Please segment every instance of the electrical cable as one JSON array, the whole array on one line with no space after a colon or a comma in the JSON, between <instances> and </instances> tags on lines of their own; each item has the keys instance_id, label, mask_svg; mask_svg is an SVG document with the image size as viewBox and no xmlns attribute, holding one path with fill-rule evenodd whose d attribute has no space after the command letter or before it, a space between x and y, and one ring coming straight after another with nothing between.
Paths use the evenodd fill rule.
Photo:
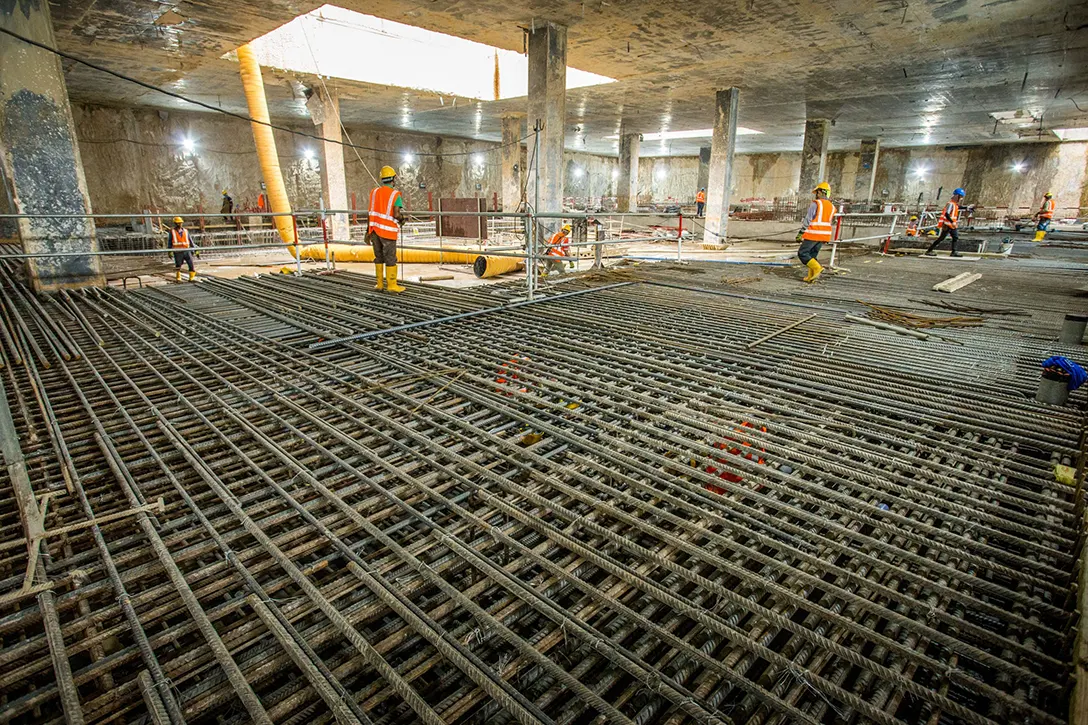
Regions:
<instances>
[{"instance_id":1,"label":"electrical cable","mask_svg":"<svg viewBox=\"0 0 1088 725\"><path fill-rule=\"evenodd\" d=\"M207 103L190 98L129 76L23 36L1 26L0 32L27 44L47 51L60 57L139 86L205 109L251 123L266 126L270 128L324 143L333 143L348 147L386 154L396 154L396 151L358 145L349 142L339 141L308 133L270 122L264 122L254 119L248 115L223 109ZM420 156L439 158L468 156L478 153L491 153L507 146L521 143L530 137L526 137L482 151L448 152L450 153L420 152Z\"/></svg>"}]
</instances>

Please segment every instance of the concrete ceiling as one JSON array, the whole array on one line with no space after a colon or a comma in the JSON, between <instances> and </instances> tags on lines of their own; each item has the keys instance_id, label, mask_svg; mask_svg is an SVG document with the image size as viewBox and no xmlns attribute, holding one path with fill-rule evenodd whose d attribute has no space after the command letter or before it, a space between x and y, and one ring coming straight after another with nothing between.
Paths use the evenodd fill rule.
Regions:
<instances>
[{"instance_id":1,"label":"concrete ceiling","mask_svg":"<svg viewBox=\"0 0 1088 725\"><path fill-rule=\"evenodd\" d=\"M832 148L854 149L862 137L881 137L885 146L948 145L1014 142L1038 129L995 123L989 113L1021 109L1042 115L1042 140L1055 140L1049 129L1088 125L1088 4L1082 1L1002 0L765 0L689 0L678 4L633 0L533 0L517 3L486 0L343 0L342 7L512 50L523 50L523 28L546 19L569 27L569 65L618 79L617 83L567 92L567 148L608 155L616 154L613 135L621 122L641 133L706 128L712 124L715 89L736 85L741 89L740 124L764 133L738 138L738 152L800 150L805 118L833 118ZM246 112L236 65L221 55L323 4L282 0L59 0L51 4L59 47L151 83L235 111ZM437 97L434 93L342 81L326 81L340 92L344 123L498 141L501 113L525 110L525 98L488 102ZM73 100L191 110L192 106L66 61L69 90ZM270 71L266 75L272 116L282 120L308 119L301 90L318 79ZM643 154L694 155L708 138L644 143ZM359 62L372 62L362 47Z\"/></svg>"}]
</instances>

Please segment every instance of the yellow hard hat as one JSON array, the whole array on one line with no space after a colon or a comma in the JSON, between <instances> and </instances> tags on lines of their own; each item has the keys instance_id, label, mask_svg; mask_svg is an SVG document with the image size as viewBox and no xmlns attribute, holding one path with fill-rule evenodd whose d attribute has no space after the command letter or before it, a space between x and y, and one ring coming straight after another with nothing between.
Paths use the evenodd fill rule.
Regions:
<instances>
[{"instance_id":1,"label":"yellow hard hat","mask_svg":"<svg viewBox=\"0 0 1088 725\"><path fill-rule=\"evenodd\" d=\"M917 220L919 218L915 215L912 215L910 218L911 221Z\"/></svg>"},{"instance_id":2,"label":"yellow hard hat","mask_svg":"<svg viewBox=\"0 0 1088 725\"><path fill-rule=\"evenodd\" d=\"M1048 198L1053 197L1053 193L1048 191L1049 192L1046 192L1044 196Z\"/></svg>"},{"instance_id":3,"label":"yellow hard hat","mask_svg":"<svg viewBox=\"0 0 1088 725\"><path fill-rule=\"evenodd\" d=\"M394 178L397 176L395 169L387 165L382 167L379 173L379 177L383 180Z\"/></svg>"},{"instance_id":4,"label":"yellow hard hat","mask_svg":"<svg viewBox=\"0 0 1088 725\"><path fill-rule=\"evenodd\" d=\"M173 222L176 224L181 224L185 221L179 216L173 218Z\"/></svg>"},{"instance_id":5,"label":"yellow hard hat","mask_svg":"<svg viewBox=\"0 0 1088 725\"><path fill-rule=\"evenodd\" d=\"M562 231L566 232L570 232L572 228L570 224L568 223L569 224L564 224L562 227Z\"/></svg>"},{"instance_id":6,"label":"yellow hard hat","mask_svg":"<svg viewBox=\"0 0 1088 725\"><path fill-rule=\"evenodd\" d=\"M226 195L228 194L228 190L227 189L223 189L222 191L222 195Z\"/></svg>"},{"instance_id":7,"label":"yellow hard hat","mask_svg":"<svg viewBox=\"0 0 1088 725\"><path fill-rule=\"evenodd\" d=\"M814 194L817 191L822 190L826 192L830 195L831 188L828 182L824 181L819 183L813 190Z\"/></svg>"}]
</instances>

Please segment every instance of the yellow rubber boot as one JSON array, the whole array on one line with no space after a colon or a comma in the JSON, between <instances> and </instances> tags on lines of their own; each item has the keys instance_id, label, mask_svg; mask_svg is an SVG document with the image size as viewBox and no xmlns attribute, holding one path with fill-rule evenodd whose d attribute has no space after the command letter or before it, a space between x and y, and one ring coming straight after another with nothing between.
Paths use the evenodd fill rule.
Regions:
<instances>
[{"instance_id":1,"label":"yellow rubber boot","mask_svg":"<svg viewBox=\"0 0 1088 725\"><path fill-rule=\"evenodd\" d=\"M823 268L816 259L811 259L807 264L810 272L809 276L804 281L811 283L815 281L821 275Z\"/></svg>"},{"instance_id":2,"label":"yellow rubber boot","mask_svg":"<svg viewBox=\"0 0 1088 725\"><path fill-rule=\"evenodd\" d=\"M812 269L810 263L805 263L808 268L808 272L802 281L805 282L810 282L812 278Z\"/></svg>"},{"instance_id":3,"label":"yellow rubber boot","mask_svg":"<svg viewBox=\"0 0 1088 725\"><path fill-rule=\"evenodd\" d=\"M1038 229L1035 233L1034 241L1039 242L1043 240L1046 236L1046 232Z\"/></svg>"},{"instance_id":4,"label":"yellow rubber boot","mask_svg":"<svg viewBox=\"0 0 1088 725\"><path fill-rule=\"evenodd\" d=\"M195 270L191 270L188 274L188 281L192 282L196 279L196 274Z\"/></svg>"},{"instance_id":5,"label":"yellow rubber boot","mask_svg":"<svg viewBox=\"0 0 1088 725\"><path fill-rule=\"evenodd\" d=\"M396 293L404 292L405 288L397 284L397 266L386 266L386 279L388 291Z\"/></svg>"},{"instance_id":6,"label":"yellow rubber boot","mask_svg":"<svg viewBox=\"0 0 1088 725\"><path fill-rule=\"evenodd\" d=\"M181 278L181 270L179 269L175 271L175 281L180 284Z\"/></svg>"},{"instance_id":7,"label":"yellow rubber boot","mask_svg":"<svg viewBox=\"0 0 1088 725\"><path fill-rule=\"evenodd\" d=\"M384 285L385 265L381 264L375 263L375 272L376 282L375 289L379 291L384 290Z\"/></svg>"}]
</instances>

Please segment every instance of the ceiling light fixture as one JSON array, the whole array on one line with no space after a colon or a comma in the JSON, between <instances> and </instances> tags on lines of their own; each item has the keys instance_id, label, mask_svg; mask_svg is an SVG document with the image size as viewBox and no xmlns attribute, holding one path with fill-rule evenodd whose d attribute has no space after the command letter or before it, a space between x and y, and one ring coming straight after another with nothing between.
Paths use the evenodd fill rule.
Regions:
<instances>
[{"instance_id":1,"label":"ceiling light fixture","mask_svg":"<svg viewBox=\"0 0 1088 725\"><path fill-rule=\"evenodd\" d=\"M642 141L661 141L679 139L702 138L709 138L713 136L713 128L701 129L683 131L669 131L663 132L642 134ZM764 133L760 131L744 127L738 126L736 130L736 135L740 136L747 135L758 135ZM615 140L620 137L617 135L610 135L603 138L607 140Z\"/></svg>"},{"instance_id":2,"label":"ceiling light fixture","mask_svg":"<svg viewBox=\"0 0 1088 725\"><path fill-rule=\"evenodd\" d=\"M1088 128L1065 128L1061 129L1053 129L1053 133L1062 141L1088 141Z\"/></svg>"}]
</instances>

